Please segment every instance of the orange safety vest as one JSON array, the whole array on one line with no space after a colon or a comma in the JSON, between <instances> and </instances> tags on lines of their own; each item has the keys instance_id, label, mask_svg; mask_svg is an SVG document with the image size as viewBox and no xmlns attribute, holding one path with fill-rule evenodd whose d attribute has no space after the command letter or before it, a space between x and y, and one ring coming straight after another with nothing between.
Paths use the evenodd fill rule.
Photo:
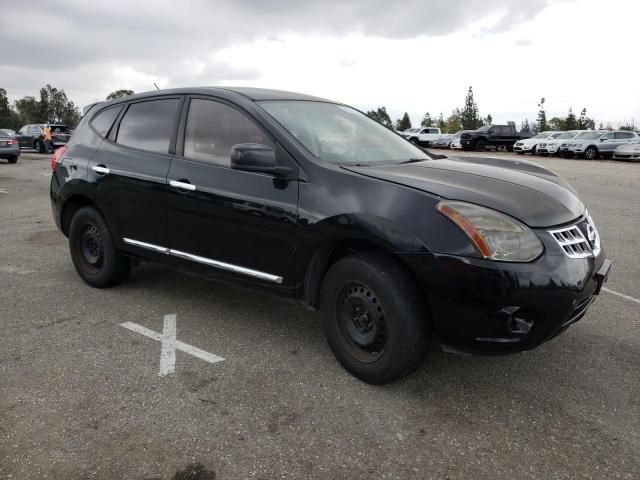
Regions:
<instances>
[{"instance_id":1,"label":"orange safety vest","mask_svg":"<svg viewBox=\"0 0 640 480\"><path fill-rule=\"evenodd\" d=\"M44 141L51 141L51 130L49 127L45 127L44 130Z\"/></svg>"}]
</instances>

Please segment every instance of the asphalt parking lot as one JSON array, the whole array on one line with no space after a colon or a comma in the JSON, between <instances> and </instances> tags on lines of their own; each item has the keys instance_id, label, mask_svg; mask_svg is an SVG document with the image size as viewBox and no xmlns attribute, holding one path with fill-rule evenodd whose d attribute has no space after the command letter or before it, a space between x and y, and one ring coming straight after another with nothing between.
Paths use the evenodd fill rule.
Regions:
<instances>
[{"instance_id":1,"label":"asphalt parking lot","mask_svg":"<svg viewBox=\"0 0 640 480\"><path fill-rule=\"evenodd\" d=\"M406 379L383 387L368 386L346 373L331 354L315 314L299 306L148 265L137 267L127 282L109 290L94 290L82 282L72 266L64 237L55 230L48 198L49 156L24 152L16 165L0 164L0 478L121 479L242 479L246 478L505 479L640 479L640 225L640 164L534 158L570 181L585 200L598 227L613 268L608 284L585 318L556 339L531 352L507 357L468 357L444 353L435 347L423 369ZM178 346L174 371L161 371L161 354L168 341L163 316L175 313ZM193 347L223 359L216 362L194 356Z\"/></svg>"}]
</instances>

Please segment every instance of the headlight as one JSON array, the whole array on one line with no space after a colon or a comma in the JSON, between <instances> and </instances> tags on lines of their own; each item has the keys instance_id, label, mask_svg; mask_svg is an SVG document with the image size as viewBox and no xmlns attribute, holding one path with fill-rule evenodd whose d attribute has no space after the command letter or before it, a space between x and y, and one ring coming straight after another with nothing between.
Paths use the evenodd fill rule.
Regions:
<instances>
[{"instance_id":1,"label":"headlight","mask_svg":"<svg viewBox=\"0 0 640 480\"><path fill-rule=\"evenodd\" d=\"M542 243L534 233L526 226L513 218L494 210L476 205L458 201L440 201L437 206L437 210L451 220L466 234L478 251L484 258L498 261L517 262L526 262L531 261L538 257L543 251Z\"/></svg>"}]
</instances>

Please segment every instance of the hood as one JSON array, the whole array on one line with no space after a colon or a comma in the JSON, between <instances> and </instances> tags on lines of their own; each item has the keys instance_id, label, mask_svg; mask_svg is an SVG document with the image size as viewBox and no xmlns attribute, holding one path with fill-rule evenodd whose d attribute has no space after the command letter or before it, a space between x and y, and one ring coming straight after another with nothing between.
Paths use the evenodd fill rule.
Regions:
<instances>
[{"instance_id":1,"label":"hood","mask_svg":"<svg viewBox=\"0 0 640 480\"><path fill-rule=\"evenodd\" d=\"M430 160L406 164L374 167L342 166L347 170L363 175L403 185L430 193L446 199L464 201L480 205L503 212L523 222L531 227L548 227L568 223L580 217L585 212L585 206L570 185L553 173L532 162L485 158L473 158L468 157Z\"/></svg>"}]
</instances>

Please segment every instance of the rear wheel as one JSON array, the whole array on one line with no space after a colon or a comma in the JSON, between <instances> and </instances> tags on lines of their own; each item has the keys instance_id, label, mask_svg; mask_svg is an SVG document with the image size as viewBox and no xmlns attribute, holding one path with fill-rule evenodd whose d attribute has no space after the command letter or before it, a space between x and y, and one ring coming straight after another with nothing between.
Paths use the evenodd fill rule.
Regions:
<instances>
[{"instance_id":1,"label":"rear wheel","mask_svg":"<svg viewBox=\"0 0 640 480\"><path fill-rule=\"evenodd\" d=\"M14 164L17 163L19 157L17 156L10 156L12 157L8 157L8 159L7 159L10 164Z\"/></svg>"},{"instance_id":2,"label":"rear wheel","mask_svg":"<svg viewBox=\"0 0 640 480\"><path fill-rule=\"evenodd\" d=\"M584 155L585 159L589 160L593 160L597 158L598 154L598 152L596 148L592 146L589 146L585 151Z\"/></svg>"},{"instance_id":3,"label":"rear wheel","mask_svg":"<svg viewBox=\"0 0 640 480\"><path fill-rule=\"evenodd\" d=\"M131 260L116 250L110 231L101 214L93 207L83 207L76 212L71 221L69 232L69 245L71 257L77 272L86 283L97 288L105 288L118 284L128 277L131 266Z\"/></svg>"},{"instance_id":4,"label":"rear wheel","mask_svg":"<svg viewBox=\"0 0 640 480\"><path fill-rule=\"evenodd\" d=\"M428 345L427 322L424 303L415 282L401 264L392 259L372 254L358 254L341 259L328 270L322 285L320 303L320 308L325 334L332 351L346 370L366 382L374 384L388 383L416 370L424 360Z\"/></svg>"}]
</instances>

